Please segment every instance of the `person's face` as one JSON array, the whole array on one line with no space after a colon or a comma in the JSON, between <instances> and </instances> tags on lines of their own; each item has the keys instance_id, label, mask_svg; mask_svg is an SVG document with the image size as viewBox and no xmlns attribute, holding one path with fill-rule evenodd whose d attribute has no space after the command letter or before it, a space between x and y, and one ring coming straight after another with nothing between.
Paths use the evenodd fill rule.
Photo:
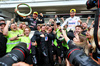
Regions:
<instances>
[{"instance_id":1,"label":"person's face","mask_svg":"<svg viewBox=\"0 0 100 66\"><path fill-rule=\"evenodd\" d=\"M38 31L40 28L40 26L37 26Z\"/></svg>"},{"instance_id":2,"label":"person's face","mask_svg":"<svg viewBox=\"0 0 100 66\"><path fill-rule=\"evenodd\" d=\"M90 31L87 31L86 33L86 37L90 39L91 38Z\"/></svg>"},{"instance_id":3,"label":"person's face","mask_svg":"<svg viewBox=\"0 0 100 66\"><path fill-rule=\"evenodd\" d=\"M22 29L25 29L26 27L26 25L22 25Z\"/></svg>"},{"instance_id":4,"label":"person's face","mask_svg":"<svg viewBox=\"0 0 100 66\"><path fill-rule=\"evenodd\" d=\"M50 27L49 26L48 33L51 33L52 32L52 28Z\"/></svg>"},{"instance_id":5,"label":"person's face","mask_svg":"<svg viewBox=\"0 0 100 66\"><path fill-rule=\"evenodd\" d=\"M81 33L82 31L83 30L79 27L76 27L75 30L76 33Z\"/></svg>"},{"instance_id":6,"label":"person's face","mask_svg":"<svg viewBox=\"0 0 100 66\"><path fill-rule=\"evenodd\" d=\"M46 29L49 29L49 26L46 26Z\"/></svg>"},{"instance_id":7,"label":"person's face","mask_svg":"<svg viewBox=\"0 0 100 66\"><path fill-rule=\"evenodd\" d=\"M76 13L74 12L70 12L70 16L73 17L74 17Z\"/></svg>"},{"instance_id":8,"label":"person's face","mask_svg":"<svg viewBox=\"0 0 100 66\"><path fill-rule=\"evenodd\" d=\"M87 24L86 23L82 23L82 27L83 27L87 28Z\"/></svg>"},{"instance_id":9,"label":"person's face","mask_svg":"<svg viewBox=\"0 0 100 66\"><path fill-rule=\"evenodd\" d=\"M2 29L2 32L5 26L3 23L0 27L1 31Z\"/></svg>"},{"instance_id":10,"label":"person's face","mask_svg":"<svg viewBox=\"0 0 100 66\"><path fill-rule=\"evenodd\" d=\"M5 23L5 21L1 20L0 23Z\"/></svg>"},{"instance_id":11,"label":"person's face","mask_svg":"<svg viewBox=\"0 0 100 66\"><path fill-rule=\"evenodd\" d=\"M33 18L35 19L39 16L37 14L33 14Z\"/></svg>"},{"instance_id":12,"label":"person's face","mask_svg":"<svg viewBox=\"0 0 100 66\"><path fill-rule=\"evenodd\" d=\"M22 26L22 24L19 24L19 28L23 27Z\"/></svg>"},{"instance_id":13,"label":"person's face","mask_svg":"<svg viewBox=\"0 0 100 66\"><path fill-rule=\"evenodd\" d=\"M41 31L44 32L45 32L45 26L42 26Z\"/></svg>"},{"instance_id":14,"label":"person's face","mask_svg":"<svg viewBox=\"0 0 100 66\"><path fill-rule=\"evenodd\" d=\"M27 28L26 27L24 34L27 36L29 36L30 30Z\"/></svg>"},{"instance_id":15,"label":"person's face","mask_svg":"<svg viewBox=\"0 0 100 66\"><path fill-rule=\"evenodd\" d=\"M11 30L16 31L17 29L17 25L15 24L11 24Z\"/></svg>"},{"instance_id":16,"label":"person's face","mask_svg":"<svg viewBox=\"0 0 100 66\"><path fill-rule=\"evenodd\" d=\"M77 43L81 41L75 37L73 39L74 44L75 43Z\"/></svg>"}]
</instances>

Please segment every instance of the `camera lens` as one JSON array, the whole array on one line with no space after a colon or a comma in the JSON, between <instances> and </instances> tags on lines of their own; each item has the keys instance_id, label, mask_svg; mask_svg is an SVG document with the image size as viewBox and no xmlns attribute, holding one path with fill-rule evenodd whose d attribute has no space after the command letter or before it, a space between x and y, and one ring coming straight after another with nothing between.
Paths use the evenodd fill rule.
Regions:
<instances>
[{"instance_id":1,"label":"camera lens","mask_svg":"<svg viewBox=\"0 0 100 66\"><path fill-rule=\"evenodd\" d=\"M67 57L71 64L75 65L76 66L100 66L89 57L81 50L77 48L72 48L74 49L70 49L67 54Z\"/></svg>"},{"instance_id":2,"label":"camera lens","mask_svg":"<svg viewBox=\"0 0 100 66\"><path fill-rule=\"evenodd\" d=\"M12 49L13 50L0 59L0 66L12 66L12 64L20 61L24 61L24 59L28 56L29 52L29 50L27 48L27 44L22 42L20 43Z\"/></svg>"}]
</instances>

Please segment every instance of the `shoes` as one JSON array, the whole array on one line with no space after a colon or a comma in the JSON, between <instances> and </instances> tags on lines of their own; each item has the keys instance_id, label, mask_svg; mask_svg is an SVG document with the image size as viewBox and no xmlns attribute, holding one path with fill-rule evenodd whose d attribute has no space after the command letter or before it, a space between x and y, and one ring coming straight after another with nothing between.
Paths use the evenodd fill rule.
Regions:
<instances>
[{"instance_id":1,"label":"shoes","mask_svg":"<svg viewBox=\"0 0 100 66\"><path fill-rule=\"evenodd\" d=\"M34 64L37 64L37 60L35 56L33 56L32 60Z\"/></svg>"},{"instance_id":2,"label":"shoes","mask_svg":"<svg viewBox=\"0 0 100 66\"><path fill-rule=\"evenodd\" d=\"M47 56L46 52L44 51L42 52L44 56Z\"/></svg>"}]
</instances>

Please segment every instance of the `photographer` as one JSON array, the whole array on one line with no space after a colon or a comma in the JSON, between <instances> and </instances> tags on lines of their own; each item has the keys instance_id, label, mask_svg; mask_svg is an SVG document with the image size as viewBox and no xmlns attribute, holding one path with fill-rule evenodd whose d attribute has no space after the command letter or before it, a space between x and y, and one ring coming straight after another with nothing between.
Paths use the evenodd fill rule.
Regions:
<instances>
[{"instance_id":1,"label":"photographer","mask_svg":"<svg viewBox=\"0 0 100 66\"><path fill-rule=\"evenodd\" d=\"M5 26L5 19L2 17L0 17L0 58L6 54L6 48L7 38L3 35L3 31Z\"/></svg>"},{"instance_id":2,"label":"photographer","mask_svg":"<svg viewBox=\"0 0 100 66\"><path fill-rule=\"evenodd\" d=\"M19 18L20 21L28 22L28 24L31 30L37 30L37 24L41 24L45 22L44 21L43 14L41 12L39 18L38 16L38 12L33 12L33 18L26 18L20 17L17 13L16 15L15 22L17 22ZM15 14L17 12L16 8L15 10Z\"/></svg>"}]
</instances>

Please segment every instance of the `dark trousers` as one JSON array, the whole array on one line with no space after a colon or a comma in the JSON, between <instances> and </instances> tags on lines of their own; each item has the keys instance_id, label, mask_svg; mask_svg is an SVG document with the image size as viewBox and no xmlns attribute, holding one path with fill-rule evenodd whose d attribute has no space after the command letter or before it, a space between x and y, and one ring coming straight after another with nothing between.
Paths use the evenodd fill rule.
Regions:
<instances>
[{"instance_id":1,"label":"dark trousers","mask_svg":"<svg viewBox=\"0 0 100 66\"><path fill-rule=\"evenodd\" d=\"M66 47L63 47L64 57L65 58L67 58L67 54L68 50Z\"/></svg>"},{"instance_id":2,"label":"dark trousers","mask_svg":"<svg viewBox=\"0 0 100 66\"><path fill-rule=\"evenodd\" d=\"M47 56L44 56L40 47L38 47L37 50L37 58L38 66L48 66L49 64L48 51L49 50L45 48L45 50L47 54Z\"/></svg>"},{"instance_id":3,"label":"dark trousers","mask_svg":"<svg viewBox=\"0 0 100 66\"><path fill-rule=\"evenodd\" d=\"M31 46L32 54L32 55L36 55L36 47L35 46Z\"/></svg>"},{"instance_id":4,"label":"dark trousers","mask_svg":"<svg viewBox=\"0 0 100 66\"><path fill-rule=\"evenodd\" d=\"M54 66L53 55L53 47L49 47L48 50L48 51L49 63L52 65L50 66Z\"/></svg>"}]
</instances>

